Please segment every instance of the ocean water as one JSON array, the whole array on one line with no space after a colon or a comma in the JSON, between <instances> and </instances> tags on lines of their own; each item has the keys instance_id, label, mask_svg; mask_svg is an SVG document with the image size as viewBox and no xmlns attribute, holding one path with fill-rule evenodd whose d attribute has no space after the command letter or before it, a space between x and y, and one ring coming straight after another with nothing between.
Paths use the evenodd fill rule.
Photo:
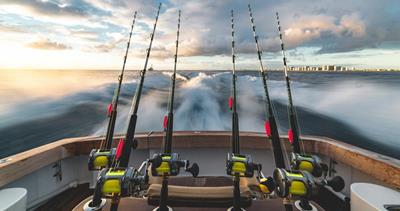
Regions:
<instances>
[{"instance_id":1,"label":"ocean water","mask_svg":"<svg viewBox=\"0 0 400 211\"><path fill-rule=\"evenodd\" d=\"M24 71L0 71L0 158L14 154L64 138L91 135L104 135L107 123L106 109L111 100L116 84L119 71ZM312 73L303 73L295 72L290 74L292 81L293 96L299 118L301 133L305 135L316 135L330 137L353 145L400 159L400 72L390 72ZM231 130L231 118L228 102L231 90L231 73L227 71L179 71L176 90L174 130ZM163 116L166 114L170 72L166 71L147 72L138 115L137 131L162 131ZM265 114L263 101L264 93L261 80L257 71L244 71L238 73L238 107L240 131L262 131ZM288 131L287 108L287 96L282 72L269 72L268 86L278 120L280 133L284 135ZM138 77L137 71L128 71L124 79L116 128L116 133L126 133L127 117Z\"/></svg>"}]
</instances>

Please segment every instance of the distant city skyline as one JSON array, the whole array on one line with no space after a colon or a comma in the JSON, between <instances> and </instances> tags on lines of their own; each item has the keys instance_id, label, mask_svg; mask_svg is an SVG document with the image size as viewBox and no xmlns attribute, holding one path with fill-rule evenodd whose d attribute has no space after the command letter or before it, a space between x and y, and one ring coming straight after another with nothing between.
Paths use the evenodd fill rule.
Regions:
<instances>
[{"instance_id":1,"label":"distant city skyline","mask_svg":"<svg viewBox=\"0 0 400 211\"><path fill-rule=\"evenodd\" d=\"M256 53L246 3L251 2L266 69L282 69L282 59L276 25L275 12L280 13L283 36L287 49L287 55L290 66L311 66L334 65L367 69L400 69L400 23L397 18L400 13L400 2L395 0L371 0L359 1L331 0L311 1L307 0L289 1L255 0L246 1L230 0L195 0L191 1L181 0L58 0L2 0L0 4L0 69L111 69L116 70L121 68L127 38L134 10L138 10L138 15L127 65L128 69L143 69L145 49L148 45L150 32L153 25L156 11L159 2L163 3L155 36L150 62L155 69L172 69L177 21L177 11L182 10L181 36L178 63L178 70L227 70L231 69L230 44L230 10L234 8L237 50L237 66L239 70L258 69Z\"/></svg>"}]
</instances>

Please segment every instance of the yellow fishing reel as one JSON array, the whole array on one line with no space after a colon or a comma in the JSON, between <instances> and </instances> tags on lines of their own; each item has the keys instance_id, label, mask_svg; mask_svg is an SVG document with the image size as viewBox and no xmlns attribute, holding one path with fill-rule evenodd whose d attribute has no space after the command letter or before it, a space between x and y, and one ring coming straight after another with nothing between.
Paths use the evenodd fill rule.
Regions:
<instances>
[{"instance_id":1,"label":"yellow fishing reel","mask_svg":"<svg viewBox=\"0 0 400 211\"><path fill-rule=\"evenodd\" d=\"M317 194L321 186L327 186L331 187L334 191L339 192L345 187L345 183L342 177L338 176L333 177L329 179L319 179L312 176L309 172L305 171L299 171L295 170L291 171L283 169L278 168L274 170L273 176L276 186L276 192L279 196L284 198L289 196L290 197L298 197L309 198L315 194Z\"/></svg>"},{"instance_id":2,"label":"yellow fishing reel","mask_svg":"<svg viewBox=\"0 0 400 211\"><path fill-rule=\"evenodd\" d=\"M321 160L318 156L314 155L301 154L297 153L292 153L291 156L291 165L292 169L303 171L306 171L310 173L314 176L317 177L321 177L324 171L327 171L327 165L323 164Z\"/></svg>"},{"instance_id":3,"label":"yellow fishing reel","mask_svg":"<svg viewBox=\"0 0 400 211\"><path fill-rule=\"evenodd\" d=\"M136 185L139 185L145 182L144 176L140 176L138 171L131 167L126 168L114 168L102 169L99 174L96 184L94 192L93 199L84 205L85 209L83 210L88 211L100 210L105 204L105 198L119 199L121 197L126 197L132 195L134 189Z\"/></svg>"},{"instance_id":4,"label":"yellow fishing reel","mask_svg":"<svg viewBox=\"0 0 400 211\"><path fill-rule=\"evenodd\" d=\"M189 161L187 160L180 160L179 155L180 154L174 153L170 154L155 154L152 160L148 161L152 163L151 168L151 172L153 176L176 176L180 173L180 169L183 168L187 172L192 173L193 177L197 177L199 172L199 168L197 164L195 162L190 168L189 165Z\"/></svg>"},{"instance_id":5,"label":"yellow fishing reel","mask_svg":"<svg viewBox=\"0 0 400 211\"><path fill-rule=\"evenodd\" d=\"M111 197L116 196L125 197L130 195L135 179L135 170L131 167L127 168L114 168L106 169L102 170L98 179L101 183L101 190L103 197Z\"/></svg>"},{"instance_id":6,"label":"yellow fishing reel","mask_svg":"<svg viewBox=\"0 0 400 211\"><path fill-rule=\"evenodd\" d=\"M92 149L92 150L89 155L88 164L88 169L91 171L100 170L107 167L111 166L116 154L116 148L113 148L109 150Z\"/></svg>"},{"instance_id":7,"label":"yellow fishing reel","mask_svg":"<svg viewBox=\"0 0 400 211\"><path fill-rule=\"evenodd\" d=\"M226 168L227 174L232 176L249 177L253 177L255 169L256 170L261 171L261 164L258 164L254 163L252 157L249 155L242 155L230 153L228 153L227 158L226 164Z\"/></svg>"},{"instance_id":8,"label":"yellow fishing reel","mask_svg":"<svg viewBox=\"0 0 400 211\"><path fill-rule=\"evenodd\" d=\"M311 198L313 191L313 186L314 184L312 175L306 171L290 171L283 169L278 168L273 171L273 176L276 186L275 190L278 196L283 198L290 197L296 197Z\"/></svg>"}]
</instances>

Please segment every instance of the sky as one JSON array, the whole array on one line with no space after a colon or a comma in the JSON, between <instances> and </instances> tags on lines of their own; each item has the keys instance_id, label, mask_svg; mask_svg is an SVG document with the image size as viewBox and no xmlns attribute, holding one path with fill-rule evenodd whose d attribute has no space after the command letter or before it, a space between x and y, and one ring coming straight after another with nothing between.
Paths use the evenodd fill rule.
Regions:
<instances>
[{"instance_id":1,"label":"sky","mask_svg":"<svg viewBox=\"0 0 400 211\"><path fill-rule=\"evenodd\" d=\"M264 63L268 69L282 68L282 56L276 22L275 12L279 12L285 45L287 49L288 64L293 66L333 64L361 68L389 68L400 69L400 0L279 0L163 0L159 1L149 0L0 0L0 69L121 69L130 27L133 18L134 10L138 12L127 62L127 69L142 69L145 61L145 52L148 47L158 5L161 1L162 6L149 62L155 69L172 69L177 27L178 10L182 10L181 35L179 42L178 70L226 70L231 68L231 46L230 9L234 10L235 18L237 69L241 70L258 69L256 50L246 4L251 3Z\"/></svg>"}]
</instances>

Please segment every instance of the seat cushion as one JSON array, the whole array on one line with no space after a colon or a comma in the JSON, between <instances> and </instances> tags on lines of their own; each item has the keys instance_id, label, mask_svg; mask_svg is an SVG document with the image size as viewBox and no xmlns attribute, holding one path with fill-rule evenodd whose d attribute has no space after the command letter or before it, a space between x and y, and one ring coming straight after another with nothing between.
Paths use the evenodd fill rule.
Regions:
<instances>
[{"instance_id":1,"label":"seat cushion","mask_svg":"<svg viewBox=\"0 0 400 211\"><path fill-rule=\"evenodd\" d=\"M182 207L187 205L201 207L207 206L210 207L228 207L232 205L233 192L232 179L228 177L202 177L198 178L186 177L173 177L175 178L170 178L168 188L168 204L172 206ZM152 183L147 191L148 203L152 205L158 205L160 196L161 188L162 187L160 178L152 177ZM247 207L251 205L252 195L249 186L255 182L252 179L242 178L240 186L241 196L241 203L243 207Z\"/></svg>"}]
</instances>

